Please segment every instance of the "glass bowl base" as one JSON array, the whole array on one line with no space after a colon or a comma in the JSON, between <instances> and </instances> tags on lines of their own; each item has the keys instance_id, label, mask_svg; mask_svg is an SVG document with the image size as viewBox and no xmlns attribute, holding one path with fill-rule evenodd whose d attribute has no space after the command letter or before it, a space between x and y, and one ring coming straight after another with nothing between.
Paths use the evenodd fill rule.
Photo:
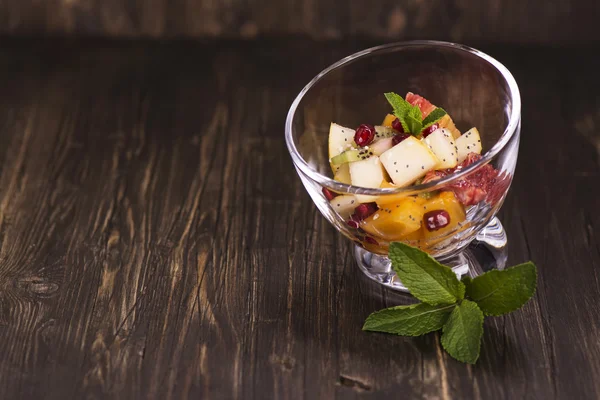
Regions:
<instances>
[{"instance_id":1,"label":"glass bowl base","mask_svg":"<svg viewBox=\"0 0 600 400\"><path fill-rule=\"evenodd\" d=\"M443 264L451 267L459 279L466 275L473 277L493 269L504 269L507 261L507 239L505 231L500 221L494 217L490 222L465 249L456 254L437 258L437 260ZM391 262L388 257L375 254L368 251L359 246L355 246L354 255L359 267L367 277L394 290L410 293L402 284L391 267Z\"/></svg>"}]
</instances>

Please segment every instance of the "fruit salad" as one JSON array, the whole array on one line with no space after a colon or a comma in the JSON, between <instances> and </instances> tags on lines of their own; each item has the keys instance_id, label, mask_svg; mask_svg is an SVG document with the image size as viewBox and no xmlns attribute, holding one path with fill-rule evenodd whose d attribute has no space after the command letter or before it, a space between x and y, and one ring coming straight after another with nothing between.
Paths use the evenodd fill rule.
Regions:
<instances>
[{"instance_id":1,"label":"fruit salad","mask_svg":"<svg viewBox=\"0 0 600 400\"><path fill-rule=\"evenodd\" d=\"M381 125L362 124L354 130L332 122L329 134L329 160L335 180L346 184L367 188L404 188L440 179L463 169L481 158L482 146L480 134L475 126L462 134L445 110L434 105L423 97L409 92L405 97L392 93L384 94L394 111L386 115ZM468 176L451 182L440 189L416 195L399 194L378 196L337 193L323 187L323 193L337 214L355 231L353 236L359 239L362 246L373 252L385 254L391 241L404 241L426 250L469 226L466 216L468 208L483 201L494 204L500 201L510 181L487 163Z\"/></svg>"}]
</instances>

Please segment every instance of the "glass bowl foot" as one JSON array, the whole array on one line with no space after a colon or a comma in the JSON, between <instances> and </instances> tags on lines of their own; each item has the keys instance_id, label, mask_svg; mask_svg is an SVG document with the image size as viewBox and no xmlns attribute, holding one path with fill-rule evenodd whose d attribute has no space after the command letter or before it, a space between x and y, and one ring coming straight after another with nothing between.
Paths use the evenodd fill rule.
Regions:
<instances>
[{"instance_id":1,"label":"glass bowl foot","mask_svg":"<svg viewBox=\"0 0 600 400\"><path fill-rule=\"evenodd\" d=\"M453 255L437 258L442 264L450 266L459 278L465 275L474 277L484 272L494 269L505 269L507 257L507 236L501 223L495 216L490 222L463 251ZM389 257L375 254L355 245L354 255L359 267L367 277L394 290L409 293L406 287L404 287L392 269Z\"/></svg>"}]
</instances>

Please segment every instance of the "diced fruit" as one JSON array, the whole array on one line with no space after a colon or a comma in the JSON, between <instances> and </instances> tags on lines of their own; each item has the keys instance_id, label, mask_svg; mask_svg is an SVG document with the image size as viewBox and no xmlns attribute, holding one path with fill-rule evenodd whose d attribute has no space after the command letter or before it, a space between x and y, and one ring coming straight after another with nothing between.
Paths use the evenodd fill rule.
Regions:
<instances>
[{"instance_id":1,"label":"diced fruit","mask_svg":"<svg viewBox=\"0 0 600 400\"><path fill-rule=\"evenodd\" d=\"M368 236L366 236L365 239L366 242L374 245L378 245L378 242L374 239Z\"/></svg>"},{"instance_id":2,"label":"diced fruit","mask_svg":"<svg viewBox=\"0 0 600 400\"><path fill-rule=\"evenodd\" d=\"M365 236L365 240L361 242L359 242L361 247L362 247L366 250L372 253L383 255L387 255L387 249L384 250L379 244L374 244L367 241Z\"/></svg>"},{"instance_id":3,"label":"diced fruit","mask_svg":"<svg viewBox=\"0 0 600 400\"><path fill-rule=\"evenodd\" d=\"M475 205L484 200L485 200L489 186L488 182L492 182L493 178L487 180L488 171L496 171L490 166L484 166L478 171L469 175L469 177L452 182L446 186L446 189L453 191L461 203L466 206Z\"/></svg>"},{"instance_id":4,"label":"diced fruit","mask_svg":"<svg viewBox=\"0 0 600 400\"><path fill-rule=\"evenodd\" d=\"M419 178L425 175L429 170L434 169L438 162L436 157L426 145L419 140L411 136L407 138L380 156L381 161L395 185L402 187L410 184Z\"/></svg>"},{"instance_id":5,"label":"diced fruit","mask_svg":"<svg viewBox=\"0 0 600 400\"><path fill-rule=\"evenodd\" d=\"M355 133L354 129L347 128L337 124L331 123L330 127L329 138L329 159L333 158L339 154L351 148L354 144L353 140ZM332 165L332 168L335 173L335 169Z\"/></svg>"},{"instance_id":6,"label":"diced fruit","mask_svg":"<svg viewBox=\"0 0 600 400\"><path fill-rule=\"evenodd\" d=\"M432 152L433 152L440 162L436 167L436 169L442 169L453 168L457 166L458 160L457 152L454 140L448 130L440 128L426 137L424 141Z\"/></svg>"},{"instance_id":7,"label":"diced fruit","mask_svg":"<svg viewBox=\"0 0 600 400\"><path fill-rule=\"evenodd\" d=\"M405 133L404 128L402 125L402 124L398 118L396 118L392 123L392 128L398 131L398 132Z\"/></svg>"},{"instance_id":8,"label":"diced fruit","mask_svg":"<svg viewBox=\"0 0 600 400\"><path fill-rule=\"evenodd\" d=\"M367 218L373 214L378 210L377 204L375 203L363 203L365 204L360 204L355 208L354 213L351 218L356 221L361 221Z\"/></svg>"},{"instance_id":9,"label":"diced fruit","mask_svg":"<svg viewBox=\"0 0 600 400\"><path fill-rule=\"evenodd\" d=\"M418 106L421 111L423 119L437 107L421 96L413 93L409 91L406 96L406 101L414 106Z\"/></svg>"},{"instance_id":10,"label":"diced fruit","mask_svg":"<svg viewBox=\"0 0 600 400\"><path fill-rule=\"evenodd\" d=\"M439 128L439 124L435 123L430 126L424 129L421 133L422 137L425 138L435 131Z\"/></svg>"},{"instance_id":11,"label":"diced fruit","mask_svg":"<svg viewBox=\"0 0 600 400\"><path fill-rule=\"evenodd\" d=\"M438 180L445 177L446 176L452 172L448 172L449 170L433 170L435 171L430 171L426 174L421 183L424 184L430 183L430 182ZM455 170L451 170L453 172Z\"/></svg>"},{"instance_id":12,"label":"diced fruit","mask_svg":"<svg viewBox=\"0 0 600 400\"><path fill-rule=\"evenodd\" d=\"M421 228L409 234L401 236L397 240L413 242L423 240L423 236L422 232L423 228Z\"/></svg>"},{"instance_id":13,"label":"diced fruit","mask_svg":"<svg viewBox=\"0 0 600 400\"><path fill-rule=\"evenodd\" d=\"M358 202L354 195L340 195L331 200L330 199L330 203L334 211L335 211L344 219L348 219L358 204Z\"/></svg>"},{"instance_id":14,"label":"diced fruit","mask_svg":"<svg viewBox=\"0 0 600 400\"><path fill-rule=\"evenodd\" d=\"M387 138L392 137L397 133L395 130L389 127L383 126L375 126L375 132L376 130L375 136L375 140Z\"/></svg>"},{"instance_id":15,"label":"diced fruit","mask_svg":"<svg viewBox=\"0 0 600 400\"><path fill-rule=\"evenodd\" d=\"M351 219L347 221L348 226L352 227L350 228L358 229L360 227L359 222Z\"/></svg>"},{"instance_id":16,"label":"diced fruit","mask_svg":"<svg viewBox=\"0 0 600 400\"><path fill-rule=\"evenodd\" d=\"M443 236L457 229L465 221L466 217L464 208L453 193L449 191L443 191L437 196L425 202L422 208L424 209L425 214L436 211L444 210L447 214L446 218L449 219L447 224L434 230L422 229L425 241Z\"/></svg>"},{"instance_id":17,"label":"diced fruit","mask_svg":"<svg viewBox=\"0 0 600 400\"><path fill-rule=\"evenodd\" d=\"M328 188L324 187L322 188L322 192L327 199L329 201L333 200L337 195L337 194L329 190Z\"/></svg>"},{"instance_id":18,"label":"diced fruit","mask_svg":"<svg viewBox=\"0 0 600 400\"><path fill-rule=\"evenodd\" d=\"M494 204L500 200L508 188L510 184L511 179L509 175L500 173L492 166L488 164L480 167L474 172L463 178L449 182L444 189L452 191L463 205L467 206L476 204L483 200L487 200L490 204ZM455 168L428 172L424 178L423 183L428 183L443 178L468 166L481 159L480 154L469 153L465 159Z\"/></svg>"},{"instance_id":19,"label":"diced fruit","mask_svg":"<svg viewBox=\"0 0 600 400\"><path fill-rule=\"evenodd\" d=\"M480 136L478 131L476 128L472 128L466 132L457 139L456 140L456 144L458 155L458 162L462 162L466 159L468 154L471 153L481 154L482 149Z\"/></svg>"},{"instance_id":20,"label":"diced fruit","mask_svg":"<svg viewBox=\"0 0 600 400\"><path fill-rule=\"evenodd\" d=\"M396 119L398 118L395 115L391 114L387 114L382 123L382 125L386 127L393 128L392 122Z\"/></svg>"},{"instance_id":21,"label":"diced fruit","mask_svg":"<svg viewBox=\"0 0 600 400\"><path fill-rule=\"evenodd\" d=\"M403 133L399 133L392 138L393 140L392 142L393 146L394 146L411 136L409 134L405 133L401 132Z\"/></svg>"},{"instance_id":22,"label":"diced fruit","mask_svg":"<svg viewBox=\"0 0 600 400\"><path fill-rule=\"evenodd\" d=\"M493 189L497 190L496 185L502 181L503 187L508 188L503 178L499 178L499 172L488 164L480 167L474 172L461 179L453 181L447 186L447 190L452 190L460 201L465 206L477 204L486 199L488 195ZM460 165L466 164L471 156L471 153ZM497 198L496 193L492 198ZM476 156L480 158L477 154Z\"/></svg>"},{"instance_id":23,"label":"diced fruit","mask_svg":"<svg viewBox=\"0 0 600 400\"><path fill-rule=\"evenodd\" d=\"M426 192L422 192L418 194L419 197L424 199L427 200L431 199L439 193L438 191L428 191Z\"/></svg>"},{"instance_id":24,"label":"diced fruit","mask_svg":"<svg viewBox=\"0 0 600 400\"><path fill-rule=\"evenodd\" d=\"M369 146L369 149L372 151L374 155L379 156L386 151L392 148L393 146L393 140L392 136L387 138L381 139L376 141Z\"/></svg>"},{"instance_id":25,"label":"diced fruit","mask_svg":"<svg viewBox=\"0 0 600 400\"><path fill-rule=\"evenodd\" d=\"M486 198L486 202L494 206L503 199L504 196L506 195L511 183L512 179L511 175L504 171L500 172L494 169L496 176L488 191Z\"/></svg>"},{"instance_id":26,"label":"diced fruit","mask_svg":"<svg viewBox=\"0 0 600 400\"><path fill-rule=\"evenodd\" d=\"M351 184L351 180L349 170L349 165L350 164L347 163L340 165L337 171L334 175L334 180L343 183L350 185Z\"/></svg>"},{"instance_id":27,"label":"diced fruit","mask_svg":"<svg viewBox=\"0 0 600 400\"><path fill-rule=\"evenodd\" d=\"M390 204L394 204L399 202L408 196L402 193L400 194L388 195L383 195L378 197L376 201L377 205L382 208ZM380 188L397 188L399 187L386 181L382 181Z\"/></svg>"},{"instance_id":28,"label":"diced fruit","mask_svg":"<svg viewBox=\"0 0 600 400\"><path fill-rule=\"evenodd\" d=\"M449 225L451 221L450 216L447 211L443 210L436 210L425 213L423 219L425 224L425 228L430 231L435 231L440 229Z\"/></svg>"},{"instance_id":29,"label":"diced fruit","mask_svg":"<svg viewBox=\"0 0 600 400\"><path fill-rule=\"evenodd\" d=\"M349 164L349 169L352 185L367 188L379 188L379 187L384 179L384 172L379 157L374 156L366 160L353 162ZM377 197L365 195L356 195L357 200L361 203L372 202L376 200Z\"/></svg>"},{"instance_id":30,"label":"diced fruit","mask_svg":"<svg viewBox=\"0 0 600 400\"><path fill-rule=\"evenodd\" d=\"M450 116L446 114L436 123L440 126L439 127L447 129L452 133L453 138L457 139L460 135L461 137L461 132L457 129L453 121Z\"/></svg>"},{"instance_id":31,"label":"diced fruit","mask_svg":"<svg viewBox=\"0 0 600 400\"><path fill-rule=\"evenodd\" d=\"M359 146L363 147L369 145L373 140L375 136L375 127L371 125L366 124L362 124L356 129L354 137L354 142Z\"/></svg>"},{"instance_id":32,"label":"diced fruit","mask_svg":"<svg viewBox=\"0 0 600 400\"><path fill-rule=\"evenodd\" d=\"M397 240L420 229L424 213L423 200L416 197L405 197L395 204L391 204L384 208L379 210L361 223L361 228L373 236L382 238L387 241L392 241Z\"/></svg>"},{"instance_id":33,"label":"diced fruit","mask_svg":"<svg viewBox=\"0 0 600 400\"><path fill-rule=\"evenodd\" d=\"M333 166L343 165L341 164L347 163L365 160L371 157L373 153L370 149L366 148L364 149L356 149L348 150L342 153L337 155L329 160Z\"/></svg>"}]
</instances>

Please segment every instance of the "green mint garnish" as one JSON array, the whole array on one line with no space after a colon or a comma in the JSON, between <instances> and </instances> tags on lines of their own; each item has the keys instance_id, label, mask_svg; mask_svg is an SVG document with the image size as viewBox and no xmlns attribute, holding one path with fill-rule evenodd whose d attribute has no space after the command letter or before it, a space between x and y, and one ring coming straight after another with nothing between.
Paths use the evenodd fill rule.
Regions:
<instances>
[{"instance_id":1,"label":"green mint garnish","mask_svg":"<svg viewBox=\"0 0 600 400\"><path fill-rule=\"evenodd\" d=\"M389 248L389 256L392 262L392 266L398 277L403 284L411 293L415 297L423 302L431 305L446 304L453 304L464 298L465 290L464 284L458 280L455 273L448 267L441 264L426 253L416 248L400 242L393 242Z\"/></svg>"},{"instance_id":2,"label":"green mint garnish","mask_svg":"<svg viewBox=\"0 0 600 400\"><path fill-rule=\"evenodd\" d=\"M392 107L394 115L398 118L405 132L417 136L421 133L422 130L430 126L446 115L446 111L439 107L435 109L423 120L420 108L412 105L401 96L393 92L389 92L384 94L384 95Z\"/></svg>"},{"instance_id":3,"label":"green mint garnish","mask_svg":"<svg viewBox=\"0 0 600 400\"><path fill-rule=\"evenodd\" d=\"M427 128L435 123L447 114L447 113L444 109L437 107L439 108L436 108L429 114L424 118L422 123L423 125L423 129Z\"/></svg>"},{"instance_id":4,"label":"green mint garnish","mask_svg":"<svg viewBox=\"0 0 600 400\"><path fill-rule=\"evenodd\" d=\"M410 110L409 110L407 115L405 116L405 120L411 134L415 136L421 132L423 127L421 110L416 106L411 106Z\"/></svg>"},{"instance_id":5,"label":"green mint garnish","mask_svg":"<svg viewBox=\"0 0 600 400\"><path fill-rule=\"evenodd\" d=\"M460 361L467 363L473 364L477 361L480 351L480 344L483 331L483 327L484 315L476 303L465 299L459 305L455 307L447 321L444 325L442 330L441 341L443 347L451 356Z\"/></svg>"},{"instance_id":6,"label":"green mint garnish","mask_svg":"<svg viewBox=\"0 0 600 400\"><path fill-rule=\"evenodd\" d=\"M473 279L468 283L466 292L471 299L476 302L480 309L488 316L497 316L509 313L522 307L534 293L536 288L537 272L535 265L531 262L527 262L504 270L492 270Z\"/></svg>"},{"instance_id":7,"label":"green mint garnish","mask_svg":"<svg viewBox=\"0 0 600 400\"><path fill-rule=\"evenodd\" d=\"M472 279L466 275L460 282L450 267L442 265L426 253L414 247L394 241L390 246L389 255L394 270L402 282L421 303L405 306L392 307L372 313L365 322L363 330L389 333L407 336L417 336L442 329L441 342L445 350L457 360L468 363L475 363L479 356L483 326L484 314L493 316L505 314L519 309L532 297L536 289L537 273L536 267L531 261L503 270L494 270Z\"/></svg>"},{"instance_id":8,"label":"green mint garnish","mask_svg":"<svg viewBox=\"0 0 600 400\"><path fill-rule=\"evenodd\" d=\"M412 105L406 101L403 97L395 93L391 92L389 93L385 93L384 95L392 107L394 115L398 118L405 132L410 132L409 128L406 122L406 117L412 107Z\"/></svg>"},{"instance_id":9,"label":"green mint garnish","mask_svg":"<svg viewBox=\"0 0 600 400\"><path fill-rule=\"evenodd\" d=\"M441 329L452 311L456 307L454 304L433 306L425 303L419 303L406 306L398 306L385 309L372 313L367 319L362 329L368 331L376 331L390 333L407 336L418 336Z\"/></svg>"}]
</instances>

